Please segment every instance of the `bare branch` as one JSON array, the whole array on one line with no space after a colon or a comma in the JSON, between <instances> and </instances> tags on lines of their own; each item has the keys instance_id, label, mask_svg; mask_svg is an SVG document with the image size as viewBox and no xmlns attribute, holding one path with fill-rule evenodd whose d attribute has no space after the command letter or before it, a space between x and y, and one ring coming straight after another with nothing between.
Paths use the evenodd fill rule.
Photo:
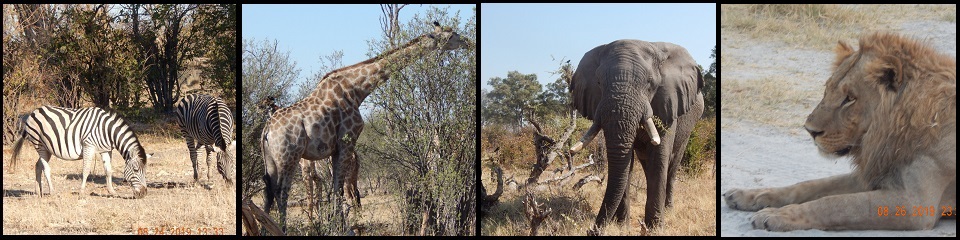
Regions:
<instances>
[{"instance_id":1,"label":"bare branch","mask_svg":"<svg viewBox=\"0 0 960 240\"><path fill-rule=\"evenodd\" d=\"M525 215L530 225L530 236L536 236L538 228L549 215L553 210L550 208L543 209L543 203L537 203L535 198L531 192L527 192L526 199L523 201L525 209Z\"/></svg>"},{"instance_id":2,"label":"bare branch","mask_svg":"<svg viewBox=\"0 0 960 240\"><path fill-rule=\"evenodd\" d=\"M537 182L541 174L552 161L560 154L566 154L565 151L561 151L565 143L568 142L576 127L575 120L575 112L571 117L570 125L561 137L559 141L554 141L553 139L541 134L537 123L530 118L531 123L538 128L538 132L534 135L534 141L537 158L537 163L535 163L531 172L530 176L527 181L528 185Z\"/></svg>"},{"instance_id":3,"label":"bare branch","mask_svg":"<svg viewBox=\"0 0 960 240\"><path fill-rule=\"evenodd\" d=\"M483 196L481 204L481 211L484 212L488 209L494 205L496 205L499 199L503 192L503 175L502 171L500 167L495 165L493 168L493 172L497 175L497 186L494 194L490 195L486 195L485 190L481 185L481 191Z\"/></svg>"},{"instance_id":4,"label":"bare branch","mask_svg":"<svg viewBox=\"0 0 960 240\"><path fill-rule=\"evenodd\" d=\"M588 176L583 178L576 183L572 188L576 190L580 189L583 186L591 182L596 182L601 185L603 180L598 176L596 175L590 175Z\"/></svg>"}]
</instances>

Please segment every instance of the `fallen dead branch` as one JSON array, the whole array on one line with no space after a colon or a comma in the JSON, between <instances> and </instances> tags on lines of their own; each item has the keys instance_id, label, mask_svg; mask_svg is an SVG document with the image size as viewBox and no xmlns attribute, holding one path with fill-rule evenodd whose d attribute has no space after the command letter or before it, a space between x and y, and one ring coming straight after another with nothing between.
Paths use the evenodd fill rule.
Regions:
<instances>
[{"instance_id":1,"label":"fallen dead branch","mask_svg":"<svg viewBox=\"0 0 960 240\"><path fill-rule=\"evenodd\" d=\"M548 180L541 182L537 183L540 184L550 184L559 182L562 186L566 179L572 176L577 173L577 171L593 165L595 164L591 156L590 161L590 162L579 165L560 175Z\"/></svg>"},{"instance_id":2,"label":"fallen dead branch","mask_svg":"<svg viewBox=\"0 0 960 240\"><path fill-rule=\"evenodd\" d=\"M481 207L481 213L485 213L491 207L497 204L499 199L503 192L503 175L502 170L499 166L495 165L493 168L493 172L497 175L497 186L495 192L491 195L487 195L485 188L481 185L481 194L482 198Z\"/></svg>"},{"instance_id":3,"label":"fallen dead branch","mask_svg":"<svg viewBox=\"0 0 960 240\"><path fill-rule=\"evenodd\" d=\"M537 203L535 198L531 192L527 192L526 199L523 201L525 209L525 215L530 225L530 236L536 236L538 228L542 223L549 215L553 210L550 208L542 209L543 203Z\"/></svg>"},{"instance_id":4,"label":"fallen dead branch","mask_svg":"<svg viewBox=\"0 0 960 240\"><path fill-rule=\"evenodd\" d=\"M596 181L598 184L602 184L602 180L599 176L595 175L590 175L588 176L583 178L576 183L572 188L576 190L580 189L580 188L588 183Z\"/></svg>"},{"instance_id":5,"label":"fallen dead branch","mask_svg":"<svg viewBox=\"0 0 960 240\"><path fill-rule=\"evenodd\" d=\"M528 118L531 124L536 128L536 132L534 134L534 142L537 162L534 164L529 177L527 180L527 185L537 183L540 176L549 164L561 153L567 156L566 151L562 151L561 149L570 138L576 127L575 121L576 119L576 112L572 110L569 126L559 140L560 141L556 141L545 134L540 126L532 117Z\"/></svg>"},{"instance_id":6,"label":"fallen dead branch","mask_svg":"<svg viewBox=\"0 0 960 240\"><path fill-rule=\"evenodd\" d=\"M244 201L242 206L243 224L246 230L245 236L261 236L260 229L258 222L263 224L267 231L274 236L281 236L285 235L278 225L262 210L253 203L251 199L248 199Z\"/></svg>"}]
</instances>

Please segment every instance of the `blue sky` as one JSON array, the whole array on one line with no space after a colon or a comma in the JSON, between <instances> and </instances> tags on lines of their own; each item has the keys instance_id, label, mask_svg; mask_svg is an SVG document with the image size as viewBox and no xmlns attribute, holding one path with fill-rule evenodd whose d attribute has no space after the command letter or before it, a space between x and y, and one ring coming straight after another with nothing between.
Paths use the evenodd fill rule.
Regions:
<instances>
[{"instance_id":1,"label":"blue sky","mask_svg":"<svg viewBox=\"0 0 960 240\"><path fill-rule=\"evenodd\" d=\"M319 60L337 50L343 50L343 65L347 66L368 59L368 40L379 39L382 31L379 18L382 14L380 5L273 5L243 4L242 9L242 39L247 40L263 41L265 38L277 41L278 50L289 53L291 59L295 61L301 72L297 82L303 81L319 69ZM431 5L414 4L404 7L400 12L400 23L406 23L416 14L425 14ZM458 10L461 23L465 23L473 13L473 4L467 5L435 5L439 8L450 7L447 11L451 14L456 14Z\"/></svg>"},{"instance_id":2,"label":"blue sky","mask_svg":"<svg viewBox=\"0 0 960 240\"><path fill-rule=\"evenodd\" d=\"M716 4L484 4L480 8L480 63L482 88L490 90L488 83L491 77L506 77L508 71L516 70L524 74L536 74L540 83L545 85L556 80L560 76L549 73L558 69L561 63L560 59L569 59L575 68L584 53L597 46L621 39L635 39L653 42L659 41L675 43L686 48L698 63L706 68L713 61L709 57L712 49L716 44Z\"/></svg>"}]
</instances>

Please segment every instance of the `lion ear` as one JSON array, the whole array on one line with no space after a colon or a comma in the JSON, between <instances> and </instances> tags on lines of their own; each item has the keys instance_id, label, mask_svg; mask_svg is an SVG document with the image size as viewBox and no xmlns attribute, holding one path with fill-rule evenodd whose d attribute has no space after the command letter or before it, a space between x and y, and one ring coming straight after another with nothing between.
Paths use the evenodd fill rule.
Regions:
<instances>
[{"instance_id":1,"label":"lion ear","mask_svg":"<svg viewBox=\"0 0 960 240\"><path fill-rule=\"evenodd\" d=\"M853 54L854 51L852 47L845 42L841 40L842 41L838 41L838 45L834 48L835 53L837 54L834 66L838 68L842 61L852 54Z\"/></svg>"},{"instance_id":2,"label":"lion ear","mask_svg":"<svg viewBox=\"0 0 960 240\"><path fill-rule=\"evenodd\" d=\"M900 59L894 56L889 55L880 57L877 63L873 66L869 72L881 74L877 77L877 82L885 86L890 90L895 92L901 89L903 82L903 78L902 63Z\"/></svg>"}]
</instances>

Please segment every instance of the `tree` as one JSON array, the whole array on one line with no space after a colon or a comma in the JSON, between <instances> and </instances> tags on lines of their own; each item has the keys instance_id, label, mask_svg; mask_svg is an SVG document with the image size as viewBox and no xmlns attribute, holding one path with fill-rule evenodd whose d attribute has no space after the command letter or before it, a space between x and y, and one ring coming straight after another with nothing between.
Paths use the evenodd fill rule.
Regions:
<instances>
[{"instance_id":1,"label":"tree","mask_svg":"<svg viewBox=\"0 0 960 240\"><path fill-rule=\"evenodd\" d=\"M197 56L201 45L197 39L200 34L191 34L191 28L188 24L196 20L195 12L199 5L162 4L154 5L129 4L122 10L126 22L130 23L132 37L137 47L139 65L145 68L145 77L153 106L157 111L167 113L171 112L174 101L180 98L179 74L183 62L187 59L191 59Z\"/></svg>"},{"instance_id":2,"label":"tree","mask_svg":"<svg viewBox=\"0 0 960 240\"><path fill-rule=\"evenodd\" d=\"M487 120L501 124L509 124L514 126L514 129L519 129L523 123L524 113L531 111L536 104L536 97L540 92L542 87L539 83L535 74L522 74L516 71L509 71L506 78L494 77L490 79L490 84L493 89L485 96L485 100L490 101L486 104L483 115L485 115Z\"/></svg>"},{"instance_id":3,"label":"tree","mask_svg":"<svg viewBox=\"0 0 960 240\"><path fill-rule=\"evenodd\" d=\"M297 99L302 99L306 97L315 90L318 84L327 73L343 67L342 58L344 54L342 50L335 50L329 55L321 56L319 60L320 64L318 71L314 72L311 77L297 84L297 93L294 98Z\"/></svg>"},{"instance_id":4,"label":"tree","mask_svg":"<svg viewBox=\"0 0 960 240\"><path fill-rule=\"evenodd\" d=\"M552 83L547 84L545 89L541 93L537 95L536 102L536 115L541 117L558 116L564 116L568 114L570 110L570 94L568 89L569 83L572 79L573 70L569 62L561 66L561 68L555 72L561 75Z\"/></svg>"},{"instance_id":5,"label":"tree","mask_svg":"<svg viewBox=\"0 0 960 240\"><path fill-rule=\"evenodd\" d=\"M376 117L375 124L366 125L365 129L384 142L359 142L359 154L388 162L398 179L397 194L405 199L401 206L406 227L415 226L419 231L408 229L408 234L453 235L471 235L475 226L476 180L476 125L474 112L476 105L476 49L474 44L476 25L475 13L464 25L445 9L431 8L424 14L416 14L406 25L396 22L399 6L386 6L384 13L385 25L394 27L385 27L382 39L371 41L371 56L388 50L413 38L433 31L433 20L451 28L472 43L465 49L440 54L432 53L409 59L404 59L394 67L403 66L365 100L374 107L373 114L367 118Z\"/></svg>"},{"instance_id":6,"label":"tree","mask_svg":"<svg viewBox=\"0 0 960 240\"><path fill-rule=\"evenodd\" d=\"M717 76L716 59L716 47L714 47L711 54L710 58L715 60L713 62L704 74L705 85L703 90L705 106L704 116L708 117L711 116L715 116L718 105L717 96L717 81L716 74Z\"/></svg>"},{"instance_id":7,"label":"tree","mask_svg":"<svg viewBox=\"0 0 960 240\"><path fill-rule=\"evenodd\" d=\"M194 21L190 28L197 37L197 41L201 43L197 46L204 61L200 68L203 73L203 85L215 87L228 104L236 102L236 72L237 68L236 53L237 33L236 29L237 23L237 4L212 4L210 5L201 5L197 8Z\"/></svg>"},{"instance_id":8,"label":"tree","mask_svg":"<svg viewBox=\"0 0 960 240\"><path fill-rule=\"evenodd\" d=\"M260 136L264 125L274 107L287 105L294 100L287 92L300 71L297 67L295 62L290 59L289 52L281 52L277 50L277 43L266 40L258 42L245 40L243 46L243 58L242 81L244 88L242 107L242 138L242 176L262 176L264 172L262 156L260 150ZM243 199L248 199L261 190L263 186L259 178L244 178L242 185L244 194Z\"/></svg>"}]
</instances>

